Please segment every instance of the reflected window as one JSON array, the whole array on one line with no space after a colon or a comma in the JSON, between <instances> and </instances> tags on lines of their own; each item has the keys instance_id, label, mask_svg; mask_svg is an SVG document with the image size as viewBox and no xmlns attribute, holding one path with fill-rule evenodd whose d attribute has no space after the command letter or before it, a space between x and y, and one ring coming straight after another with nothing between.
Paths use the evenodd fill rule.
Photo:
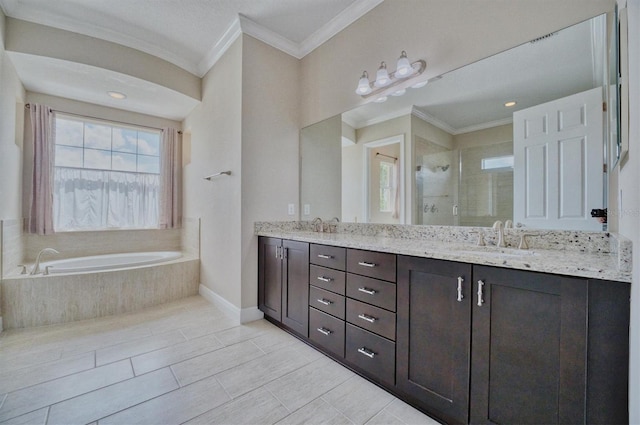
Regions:
<instances>
[{"instance_id":1,"label":"reflected window","mask_svg":"<svg viewBox=\"0 0 640 425\"><path fill-rule=\"evenodd\" d=\"M393 164L388 162L380 161L380 212L392 212L392 200L393 176Z\"/></svg>"},{"instance_id":2,"label":"reflected window","mask_svg":"<svg viewBox=\"0 0 640 425\"><path fill-rule=\"evenodd\" d=\"M481 161L481 170L486 170L513 169L514 163L514 158L513 154L508 156L504 156L484 158Z\"/></svg>"}]
</instances>

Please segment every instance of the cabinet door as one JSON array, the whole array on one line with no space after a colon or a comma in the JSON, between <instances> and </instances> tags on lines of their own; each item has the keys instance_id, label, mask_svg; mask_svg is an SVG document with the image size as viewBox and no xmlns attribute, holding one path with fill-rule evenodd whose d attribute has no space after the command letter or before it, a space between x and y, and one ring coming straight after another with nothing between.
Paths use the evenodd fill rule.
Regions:
<instances>
[{"instance_id":1,"label":"cabinet door","mask_svg":"<svg viewBox=\"0 0 640 425\"><path fill-rule=\"evenodd\" d=\"M398 256L397 311L397 370L396 383L399 389L418 400L424 408L449 422L464 423L468 422L471 307L471 265L432 259Z\"/></svg>"},{"instance_id":2,"label":"cabinet door","mask_svg":"<svg viewBox=\"0 0 640 425\"><path fill-rule=\"evenodd\" d=\"M309 244L307 243L285 240L283 242L284 255L282 285L282 323L303 336L308 337L308 311L309 289Z\"/></svg>"},{"instance_id":3,"label":"cabinet door","mask_svg":"<svg viewBox=\"0 0 640 425\"><path fill-rule=\"evenodd\" d=\"M473 309L472 340L471 423L504 423L533 424L585 423L587 300L588 287L586 280L538 273L478 266L474 270L475 295Z\"/></svg>"},{"instance_id":4,"label":"cabinet door","mask_svg":"<svg viewBox=\"0 0 640 425\"><path fill-rule=\"evenodd\" d=\"M278 321L282 319L281 309L282 297L282 262L280 252L282 248L282 240L277 238L259 237L258 270L258 297L259 309L268 316Z\"/></svg>"}]
</instances>

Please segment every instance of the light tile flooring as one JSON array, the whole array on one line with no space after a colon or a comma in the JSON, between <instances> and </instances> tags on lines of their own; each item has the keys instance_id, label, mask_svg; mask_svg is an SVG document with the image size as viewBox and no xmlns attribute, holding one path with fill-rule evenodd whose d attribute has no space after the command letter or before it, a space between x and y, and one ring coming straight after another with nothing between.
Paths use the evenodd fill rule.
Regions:
<instances>
[{"instance_id":1,"label":"light tile flooring","mask_svg":"<svg viewBox=\"0 0 640 425\"><path fill-rule=\"evenodd\" d=\"M0 424L18 424L224 424L437 424L433 420L264 320L240 325L200 297L193 297L135 313L61 325L10 331L0 334Z\"/></svg>"}]
</instances>

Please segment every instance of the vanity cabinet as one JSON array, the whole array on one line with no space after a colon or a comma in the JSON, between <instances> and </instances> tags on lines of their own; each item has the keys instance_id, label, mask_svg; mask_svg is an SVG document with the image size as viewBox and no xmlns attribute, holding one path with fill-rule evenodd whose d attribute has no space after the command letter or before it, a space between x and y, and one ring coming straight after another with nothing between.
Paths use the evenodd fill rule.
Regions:
<instances>
[{"instance_id":1,"label":"vanity cabinet","mask_svg":"<svg viewBox=\"0 0 640 425\"><path fill-rule=\"evenodd\" d=\"M500 424L627 423L627 395L629 303L629 284L608 282L540 273L405 256L398 256L397 388L420 407L446 421L453 423Z\"/></svg>"},{"instance_id":2,"label":"vanity cabinet","mask_svg":"<svg viewBox=\"0 0 640 425\"><path fill-rule=\"evenodd\" d=\"M309 278L309 243L265 237L259 237L258 298L259 307L266 315L279 322L300 335L308 338L308 318Z\"/></svg>"},{"instance_id":3,"label":"vanity cabinet","mask_svg":"<svg viewBox=\"0 0 640 425\"><path fill-rule=\"evenodd\" d=\"M398 256L398 278L397 369L396 382L398 389L416 399L423 408L450 422L467 423L469 412L469 394L471 343L472 268L471 264L404 256Z\"/></svg>"},{"instance_id":4,"label":"vanity cabinet","mask_svg":"<svg viewBox=\"0 0 640 425\"><path fill-rule=\"evenodd\" d=\"M447 423L499 424L628 423L629 284L378 252L260 237L259 242L259 307L271 321L301 336L321 350L420 409Z\"/></svg>"}]
</instances>

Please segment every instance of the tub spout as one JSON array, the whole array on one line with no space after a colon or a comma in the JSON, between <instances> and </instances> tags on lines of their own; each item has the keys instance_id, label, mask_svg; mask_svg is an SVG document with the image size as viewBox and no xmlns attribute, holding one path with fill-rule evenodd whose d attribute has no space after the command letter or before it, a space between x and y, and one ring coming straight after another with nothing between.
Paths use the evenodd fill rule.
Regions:
<instances>
[{"instance_id":1,"label":"tub spout","mask_svg":"<svg viewBox=\"0 0 640 425\"><path fill-rule=\"evenodd\" d=\"M43 248L38 254L33 268L30 273L30 275L35 275L40 273L40 262L42 254L46 253L50 253L59 254L59 251L56 250L52 248Z\"/></svg>"}]
</instances>

